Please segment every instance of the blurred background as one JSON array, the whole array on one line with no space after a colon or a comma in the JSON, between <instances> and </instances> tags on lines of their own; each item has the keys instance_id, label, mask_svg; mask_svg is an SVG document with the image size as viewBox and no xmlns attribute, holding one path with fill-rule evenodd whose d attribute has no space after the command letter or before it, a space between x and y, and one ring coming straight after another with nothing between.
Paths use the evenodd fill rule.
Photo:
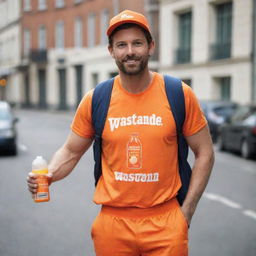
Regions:
<instances>
[{"instance_id":1,"label":"blurred background","mask_svg":"<svg viewBox=\"0 0 256 256\"><path fill-rule=\"evenodd\" d=\"M38 155L42 155L49 161L54 152L61 146L69 132L69 127L76 108L84 94L100 82L116 75L118 71L114 62L107 51L108 39L105 32L111 17L123 10L130 9L147 15L156 44L156 50L149 63L151 69L160 73L178 77L192 87L198 98L209 124L216 151L216 162L211 180L201 200L190 230L190 255L256 256L256 250L256 71L256 0L0 0L0 197L0 256L60 255L65 256L94 256L90 233L90 226L99 209L91 201L94 191L92 154L91 150L83 157L73 173L67 178L51 186L51 199L50 203L34 204L26 188L26 176L31 167L32 160Z\"/></svg>"}]
</instances>

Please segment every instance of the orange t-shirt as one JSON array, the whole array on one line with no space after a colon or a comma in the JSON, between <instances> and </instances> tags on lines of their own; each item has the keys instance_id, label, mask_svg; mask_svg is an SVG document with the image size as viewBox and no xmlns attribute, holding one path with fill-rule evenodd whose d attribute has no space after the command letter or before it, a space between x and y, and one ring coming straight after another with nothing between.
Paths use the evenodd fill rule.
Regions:
<instances>
[{"instance_id":1,"label":"orange t-shirt","mask_svg":"<svg viewBox=\"0 0 256 256\"><path fill-rule=\"evenodd\" d=\"M177 153L176 125L172 114L166 94L163 77L159 73L155 73L151 83L147 89L141 93L133 94L126 91L121 84L119 75L115 79L108 113L102 136L102 175L97 185L94 196L94 203L122 207L132 206L144 208L153 206L164 202L176 196L181 184L178 170ZM184 135L189 136L194 134L204 127L207 123L196 98L190 87L183 83L186 109L186 119L183 128ZM72 124L72 130L81 137L94 137L94 132L91 119L91 105L93 90L86 94L79 106Z\"/></svg>"}]
</instances>

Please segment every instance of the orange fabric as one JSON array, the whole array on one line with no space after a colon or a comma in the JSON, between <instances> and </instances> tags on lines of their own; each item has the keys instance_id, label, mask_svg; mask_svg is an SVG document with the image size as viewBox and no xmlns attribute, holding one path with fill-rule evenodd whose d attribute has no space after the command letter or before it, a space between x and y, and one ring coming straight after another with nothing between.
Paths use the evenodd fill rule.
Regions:
<instances>
[{"instance_id":1,"label":"orange fabric","mask_svg":"<svg viewBox=\"0 0 256 256\"><path fill-rule=\"evenodd\" d=\"M119 75L115 80L108 114L103 134L102 175L98 183L94 196L94 202L98 204L110 205L117 207L134 207L145 208L160 204L170 199L175 197L181 185L178 171L177 154L177 146L175 122L172 115L165 91L164 82L161 75L154 73L153 79L150 85L144 92L137 94L131 94L121 87ZM185 136L193 135L206 125L206 121L195 96L190 87L184 84L183 85L185 97L186 113L186 119L183 128ZM91 105L92 91L85 96L80 105L75 116L72 126L73 131L83 137L92 137L94 133L91 121Z\"/></svg>"},{"instance_id":2,"label":"orange fabric","mask_svg":"<svg viewBox=\"0 0 256 256\"><path fill-rule=\"evenodd\" d=\"M92 227L92 238L94 242L95 251L97 256L160 256L188 256L188 226L182 212L176 199L173 199L160 206L152 207L151 211L148 209L121 208L107 207L103 206L102 210L95 220Z\"/></svg>"},{"instance_id":3,"label":"orange fabric","mask_svg":"<svg viewBox=\"0 0 256 256\"><path fill-rule=\"evenodd\" d=\"M149 33L150 31L150 30L148 22L144 15L140 14L140 13L128 10L125 10L112 18L110 21L110 23L107 31L107 35L110 36L114 29L121 25L125 23L134 23L142 27L148 31Z\"/></svg>"}]
</instances>

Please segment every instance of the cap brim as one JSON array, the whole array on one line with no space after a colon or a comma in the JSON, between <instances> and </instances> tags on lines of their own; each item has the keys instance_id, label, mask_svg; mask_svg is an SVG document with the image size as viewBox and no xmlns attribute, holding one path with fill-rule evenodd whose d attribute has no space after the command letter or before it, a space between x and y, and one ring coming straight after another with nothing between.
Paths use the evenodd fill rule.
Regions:
<instances>
[{"instance_id":1,"label":"cap brim","mask_svg":"<svg viewBox=\"0 0 256 256\"><path fill-rule=\"evenodd\" d=\"M149 28L142 23L132 20L124 20L120 21L114 24L108 28L107 32L107 36L110 36L114 30L118 27L123 24L130 23L136 24L143 28L150 33L150 32Z\"/></svg>"}]
</instances>

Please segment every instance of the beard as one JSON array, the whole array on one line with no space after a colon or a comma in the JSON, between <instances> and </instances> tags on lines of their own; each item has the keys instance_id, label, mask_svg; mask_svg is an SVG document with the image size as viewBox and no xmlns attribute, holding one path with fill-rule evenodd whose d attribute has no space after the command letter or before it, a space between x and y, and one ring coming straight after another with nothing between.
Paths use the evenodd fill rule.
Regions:
<instances>
[{"instance_id":1,"label":"beard","mask_svg":"<svg viewBox=\"0 0 256 256\"><path fill-rule=\"evenodd\" d=\"M142 56L140 57L136 56L132 55L134 56L128 56L124 59L120 61L120 60L117 59L115 60L118 67L120 71L127 75L132 76L138 75L142 73L144 71L148 64L149 56ZM126 67L127 61L131 61L129 60L133 60L136 62L130 66L129 63Z\"/></svg>"}]
</instances>

